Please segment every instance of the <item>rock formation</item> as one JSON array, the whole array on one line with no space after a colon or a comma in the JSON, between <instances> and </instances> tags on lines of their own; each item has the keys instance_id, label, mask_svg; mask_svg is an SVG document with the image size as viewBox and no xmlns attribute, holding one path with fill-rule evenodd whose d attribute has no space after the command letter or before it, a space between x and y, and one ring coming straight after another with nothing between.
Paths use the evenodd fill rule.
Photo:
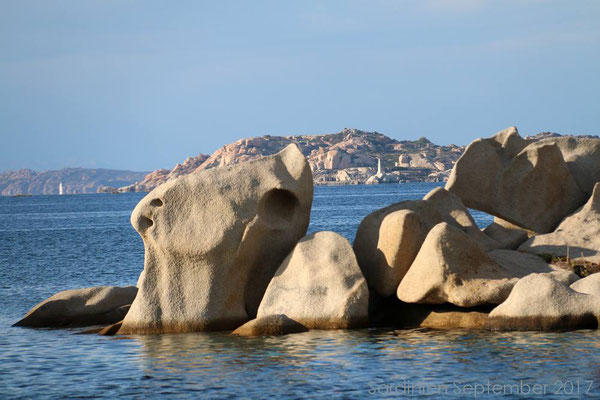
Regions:
<instances>
[{"instance_id":1,"label":"rock formation","mask_svg":"<svg viewBox=\"0 0 600 400\"><path fill-rule=\"evenodd\" d=\"M469 235L452 225L442 222L430 231L416 257L397 289L397 297L406 303L437 304L449 303L462 307L470 307L500 303L506 299L512 288L520 278L531 273L548 273L569 284L578 278L573 274L560 268L551 266L538 257L507 250L498 250L488 253Z\"/></svg>"},{"instance_id":2,"label":"rock formation","mask_svg":"<svg viewBox=\"0 0 600 400\"><path fill-rule=\"evenodd\" d=\"M41 302L33 307L21 320L13 325L18 326L39 328L46 327L50 328L63 327L76 327L109 324L122 320L136 296L137 288L131 287L99 286L95 287L62 291Z\"/></svg>"},{"instance_id":3,"label":"rock formation","mask_svg":"<svg viewBox=\"0 0 600 400\"><path fill-rule=\"evenodd\" d=\"M118 333L152 333L234 329L255 316L266 288L278 267L308 227L313 189L310 167L296 146L290 145L276 155L237 165L207 170L200 173L183 176L160 186L148 194L136 207L131 218L132 223L143 239L146 253L144 269L139 280L139 292Z\"/></svg>"},{"instance_id":4,"label":"rock formation","mask_svg":"<svg viewBox=\"0 0 600 400\"><path fill-rule=\"evenodd\" d=\"M475 223L468 211L457 196L441 188L436 188L421 200L399 202L373 212L363 219L357 231L353 246L359 263L370 288L385 297L395 293L400 282L410 267L430 229L441 222L447 222L467 232L485 248L489 250L500 247L498 243L481 232Z\"/></svg>"},{"instance_id":5,"label":"rock formation","mask_svg":"<svg viewBox=\"0 0 600 400\"><path fill-rule=\"evenodd\" d=\"M577 292L564 283L556 280L546 275L531 274L518 281L507 299L489 314L488 327L500 330L544 330L598 328L598 318L600 307L600 297Z\"/></svg>"},{"instance_id":6,"label":"rock formation","mask_svg":"<svg viewBox=\"0 0 600 400\"><path fill-rule=\"evenodd\" d=\"M531 143L519 136L516 128L512 127L498 133L489 139L479 139L470 144L455 166L447 183L446 188L460 197L466 206L492 214L524 228L540 233L546 233L552 231L564 216L568 215L585 202L585 194L578 185L565 161L558 144L552 142L540 141Z\"/></svg>"},{"instance_id":7,"label":"rock formation","mask_svg":"<svg viewBox=\"0 0 600 400\"><path fill-rule=\"evenodd\" d=\"M327 329L365 327L368 323L368 303L369 295L366 283L358 265L351 246L345 238L333 232L319 232L303 238L280 266L268 287L258 311L259 318L271 315L283 314L306 327L313 329Z\"/></svg>"},{"instance_id":8,"label":"rock formation","mask_svg":"<svg viewBox=\"0 0 600 400\"><path fill-rule=\"evenodd\" d=\"M576 212L563 220L554 232L542 235L537 235L532 237L519 247L519 250L532 253L566 257L588 261L596 264L600 263L600 183L596 183L593 193L586 204Z\"/></svg>"}]
</instances>

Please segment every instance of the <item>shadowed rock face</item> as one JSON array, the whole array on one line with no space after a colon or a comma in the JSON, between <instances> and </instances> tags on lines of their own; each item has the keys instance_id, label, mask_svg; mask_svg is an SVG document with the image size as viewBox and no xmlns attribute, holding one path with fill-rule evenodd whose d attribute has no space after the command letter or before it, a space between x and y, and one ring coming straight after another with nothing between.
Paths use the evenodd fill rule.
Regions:
<instances>
[{"instance_id":1,"label":"shadowed rock face","mask_svg":"<svg viewBox=\"0 0 600 400\"><path fill-rule=\"evenodd\" d=\"M95 287L62 291L41 302L32 308L23 319L13 325L17 326L39 328L78 327L107 324L119 321L125 316L130 305L136 296L137 287L124 287L100 286Z\"/></svg>"},{"instance_id":2,"label":"shadowed rock face","mask_svg":"<svg viewBox=\"0 0 600 400\"><path fill-rule=\"evenodd\" d=\"M554 232L542 235L533 236L519 247L519 250L531 253L540 254L549 254L557 256L567 256L573 259L578 259L588 261L595 263L600 263L600 183L597 183L592 195L586 204L576 212L563 220Z\"/></svg>"},{"instance_id":3,"label":"shadowed rock face","mask_svg":"<svg viewBox=\"0 0 600 400\"><path fill-rule=\"evenodd\" d=\"M139 292L118 333L151 333L233 329L254 317L265 290L276 269L306 231L309 221L313 190L312 177L308 163L295 145L291 145L276 155L229 167L217 168L179 178L160 186L146 196L136 207L130 220L145 242L145 266L138 282Z\"/></svg>"},{"instance_id":4,"label":"shadowed rock face","mask_svg":"<svg viewBox=\"0 0 600 400\"><path fill-rule=\"evenodd\" d=\"M461 197L466 206L490 213L524 228L540 233L551 232L561 220L584 203L586 196L573 176L572 171L578 171L579 182L587 182L592 178L584 175L582 165L590 162L591 154L587 157L568 154L572 160L570 166L566 163L560 146L550 140L546 140L532 143L520 137L514 126L498 133L489 139L479 139L470 144L455 166L445 188Z\"/></svg>"}]
</instances>

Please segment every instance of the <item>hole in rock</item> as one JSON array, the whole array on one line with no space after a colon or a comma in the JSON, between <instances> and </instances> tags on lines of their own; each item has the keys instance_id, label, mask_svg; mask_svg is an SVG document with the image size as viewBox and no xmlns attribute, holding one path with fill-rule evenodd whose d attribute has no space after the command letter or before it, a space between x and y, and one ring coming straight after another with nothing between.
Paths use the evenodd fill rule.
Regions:
<instances>
[{"instance_id":1,"label":"hole in rock","mask_svg":"<svg viewBox=\"0 0 600 400\"><path fill-rule=\"evenodd\" d=\"M288 190L278 189L272 189L264 194L260 201L258 208L258 213L260 217L268 223L275 224L291 221L294 217L296 210L299 206L299 202L296 196Z\"/></svg>"},{"instance_id":2,"label":"hole in rock","mask_svg":"<svg viewBox=\"0 0 600 400\"><path fill-rule=\"evenodd\" d=\"M139 227L141 231L144 231L149 228L153 225L153 221L149 218L142 216L140 217L139 218Z\"/></svg>"},{"instance_id":3,"label":"hole in rock","mask_svg":"<svg viewBox=\"0 0 600 400\"><path fill-rule=\"evenodd\" d=\"M162 200L158 198L154 199L150 202L150 205L156 207L160 207L164 204Z\"/></svg>"}]
</instances>

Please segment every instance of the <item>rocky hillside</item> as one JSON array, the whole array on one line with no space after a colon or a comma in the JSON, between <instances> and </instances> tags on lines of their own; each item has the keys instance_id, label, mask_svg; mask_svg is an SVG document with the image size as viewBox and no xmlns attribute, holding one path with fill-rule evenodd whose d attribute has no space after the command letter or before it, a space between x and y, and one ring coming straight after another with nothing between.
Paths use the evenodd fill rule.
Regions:
<instances>
[{"instance_id":1,"label":"rocky hillside","mask_svg":"<svg viewBox=\"0 0 600 400\"><path fill-rule=\"evenodd\" d=\"M66 168L64 169L39 172L27 169L0 173L0 195L18 195L59 194L59 186L62 181L64 194L85 193L94 193L103 187L116 187L127 185L146 178L147 172L138 172L104 169Z\"/></svg>"},{"instance_id":2,"label":"rocky hillside","mask_svg":"<svg viewBox=\"0 0 600 400\"><path fill-rule=\"evenodd\" d=\"M381 159L383 170L396 181L444 180L454 164L465 149L461 146L438 146L423 138L413 141L399 141L376 132L366 132L354 129L346 129L338 133L325 135L265 136L242 139L222 147L210 156L202 155L188 159L182 164L178 164L172 171L158 170L151 173L143 180L127 187L122 187L119 191L147 191L168 180L185 174L210 168L234 164L277 153L291 143L296 143L309 161L317 184L333 184L337 183L352 184L363 183L371 176L377 173L377 158Z\"/></svg>"}]
</instances>

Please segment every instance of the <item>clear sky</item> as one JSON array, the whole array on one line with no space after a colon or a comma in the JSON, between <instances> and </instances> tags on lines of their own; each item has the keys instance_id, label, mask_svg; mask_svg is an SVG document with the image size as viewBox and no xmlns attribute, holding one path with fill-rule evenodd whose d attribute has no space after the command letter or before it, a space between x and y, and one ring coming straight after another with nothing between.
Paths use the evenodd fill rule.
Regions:
<instances>
[{"instance_id":1,"label":"clear sky","mask_svg":"<svg viewBox=\"0 0 600 400\"><path fill-rule=\"evenodd\" d=\"M464 144L514 124L525 134L543 132L600 134L600 0L468 0L262 1L0 0L0 170L23 168L50 169L74 166L148 170L171 167L191 155L213 152L222 145L248 136L332 133L347 127L380 132L398 139L415 139L424 135L438 144Z\"/></svg>"}]
</instances>

